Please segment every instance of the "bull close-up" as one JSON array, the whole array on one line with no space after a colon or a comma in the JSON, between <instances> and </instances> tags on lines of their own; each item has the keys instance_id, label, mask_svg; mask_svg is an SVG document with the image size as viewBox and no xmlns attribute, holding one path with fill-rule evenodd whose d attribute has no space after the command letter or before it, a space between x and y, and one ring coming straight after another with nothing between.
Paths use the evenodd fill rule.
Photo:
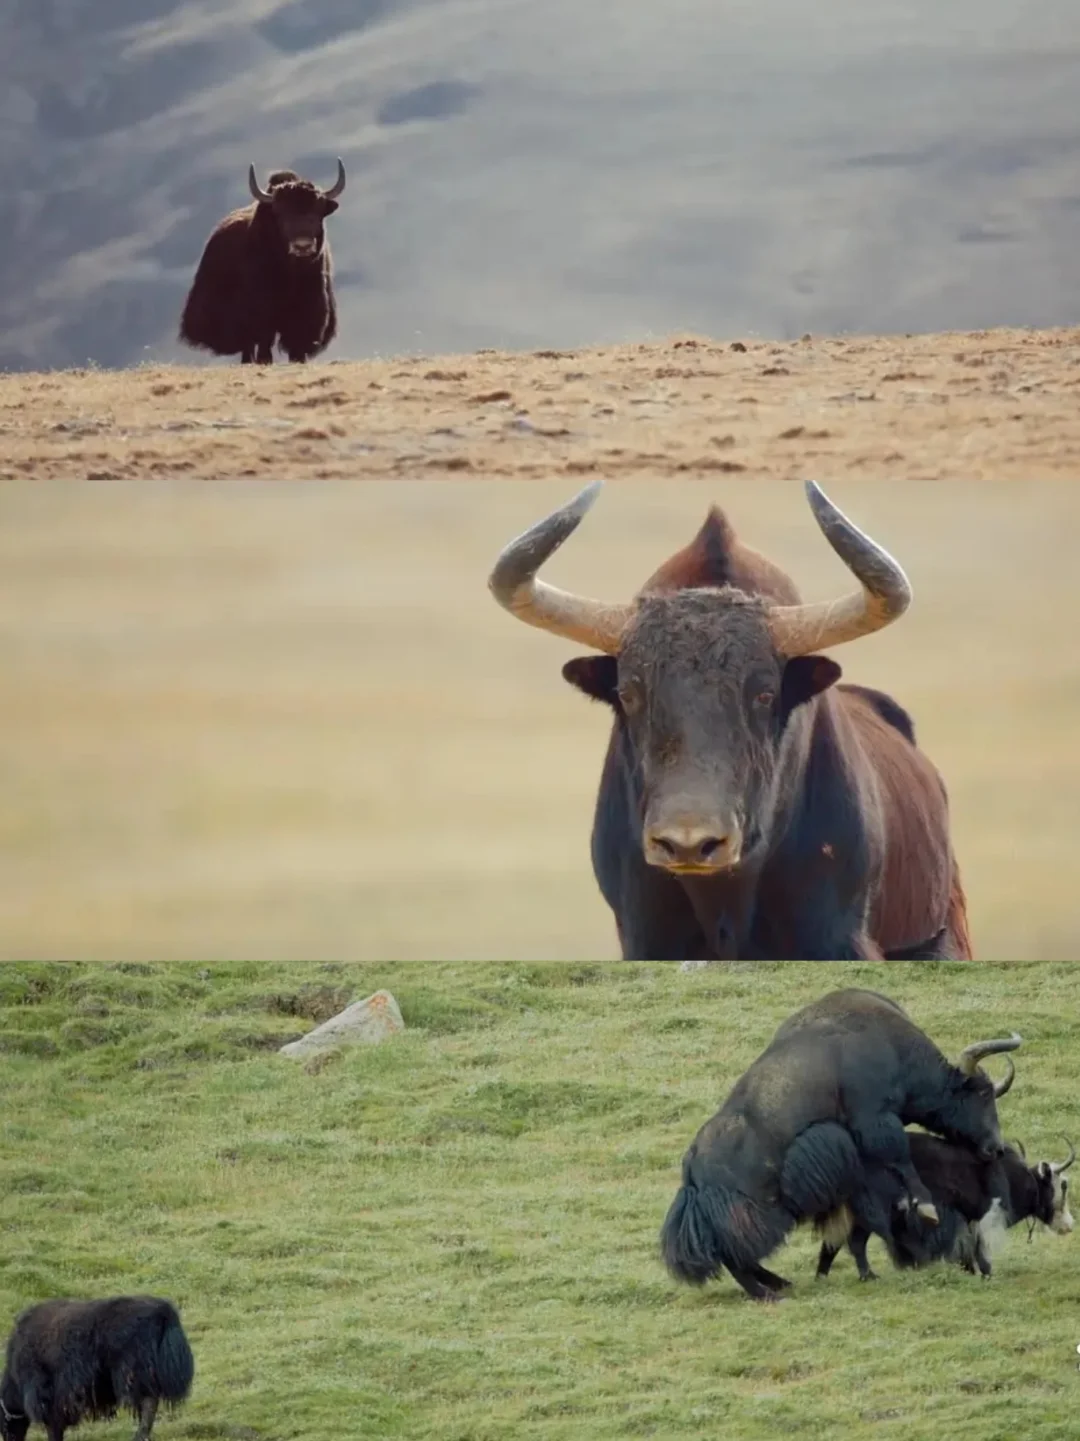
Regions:
<instances>
[{"instance_id":1,"label":"bull close-up","mask_svg":"<svg viewBox=\"0 0 1080 1441\"><path fill-rule=\"evenodd\" d=\"M1005 1151L995 1104L1013 1083L1013 1068L996 1084L979 1065L980 1059L1019 1048L1020 1035L971 1043L951 1065L933 1041L889 997L855 987L830 993L792 1015L778 1029L769 1045L736 1082L718 1113L701 1127L682 1160L682 1182L661 1228L661 1251L666 1266L677 1279L699 1286L726 1269L752 1299L773 1302L789 1283L760 1265L796 1225L837 1211L854 1197L865 1219L874 1197L860 1202L863 1166L881 1166L900 1188L895 1207L910 1209L931 1225L941 1224L933 1196L914 1166L905 1125L920 1125L992 1162Z\"/></svg>"},{"instance_id":2,"label":"bull close-up","mask_svg":"<svg viewBox=\"0 0 1080 1441\"><path fill-rule=\"evenodd\" d=\"M325 350L337 333L337 317L331 252L324 221L337 210L347 180L340 158L335 183L324 191L291 170L274 171L263 190L251 165L247 183L254 202L228 214L207 240L182 312L178 336L185 344L223 356L240 355L242 363L271 364L276 345L291 362L305 362Z\"/></svg>"},{"instance_id":3,"label":"bull close-up","mask_svg":"<svg viewBox=\"0 0 1080 1441\"><path fill-rule=\"evenodd\" d=\"M805 489L810 509L826 540L859 582L857 589L834 600L804 605L790 576L739 540L728 518L714 507L689 545L662 565L631 601L610 603L559 590L537 577L539 569L575 530L600 493L596 482L503 548L488 582L496 601L518 619L601 652L567 661L562 674L575 688L612 708L613 724L596 803L591 846L594 874L614 917L624 960L783 959L971 959L972 949L944 782L917 743L912 718L890 695L863 686L839 683L841 666L820 652L880 630L903 616L912 596L903 568L810 482Z\"/></svg>"},{"instance_id":4,"label":"bull close-up","mask_svg":"<svg viewBox=\"0 0 1080 1441\"><path fill-rule=\"evenodd\" d=\"M1062 1161L1041 1161L1029 1166L1021 1144L1008 1145L1000 1157L987 1160L969 1148L917 1131L908 1137L912 1162L939 1212L939 1224L932 1227L902 1204L895 1179L879 1166L867 1167L860 1187L853 1189L853 1198L834 1214L815 1219L815 1228L823 1236L816 1275L827 1276L842 1246L846 1243L863 1281L876 1278L867 1258L867 1245L872 1233L880 1236L894 1265L902 1269L918 1268L940 1260L949 1260L988 1279L992 1273L992 1250L997 1234L1025 1221L1062 1236L1072 1233L1074 1222L1068 1205L1068 1179L1064 1174L1077 1158L1074 1146L1067 1140L1068 1156Z\"/></svg>"}]
</instances>

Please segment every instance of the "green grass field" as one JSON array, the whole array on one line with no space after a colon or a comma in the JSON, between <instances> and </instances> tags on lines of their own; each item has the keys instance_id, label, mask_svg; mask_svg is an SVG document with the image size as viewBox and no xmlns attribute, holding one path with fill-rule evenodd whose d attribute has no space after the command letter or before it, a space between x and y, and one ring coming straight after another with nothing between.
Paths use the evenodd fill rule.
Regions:
<instances>
[{"instance_id":1,"label":"green grass field","mask_svg":"<svg viewBox=\"0 0 1080 1441\"><path fill-rule=\"evenodd\" d=\"M152 1290L178 1302L197 1358L195 1390L185 1410L159 1419L156 1436L264 1441L369 1437L440 1441L723 1436L729 1441L775 1438L1075 1438L1080 1397L1080 1248L1077 1239L1013 1230L988 1284L950 1268L901 1277L871 1243L881 1280L862 1286L845 1256L827 1283L815 1283L813 1238L800 1232L772 1264L797 1283L792 1299L777 1308L751 1305L727 1278L698 1292L674 1285L656 1258L656 1237L688 1142L787 1013L838 984L866 984L891 993L950 1055L976 1036L1020 1029L1017 1084L1000 1106L1004 1131L1038 1156L1062 1154L1061 1132L1077 1135L1076 971L1073 967L740 965L685 974L661 965L11 965L0 967L0 1327L22 1306L50 1295ZM398 997L408 1030L385 1045L354 1050L318 1068L277 1057L276 1046L381 985ZM102 1440L131 1435L125 1420L91 1429Z\"/></svg>"}]
</instances>

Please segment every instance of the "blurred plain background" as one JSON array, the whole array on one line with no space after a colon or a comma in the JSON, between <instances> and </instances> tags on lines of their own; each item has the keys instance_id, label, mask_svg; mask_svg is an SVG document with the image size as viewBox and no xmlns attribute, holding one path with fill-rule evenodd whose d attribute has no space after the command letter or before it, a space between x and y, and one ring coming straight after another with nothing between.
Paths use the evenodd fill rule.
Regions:
<instances>
[{"instance_id":1,"label":"blurred plain background","mask_svg":"<svg viewBox=\"0 0 1080 1441\"><path fill-rule=\"evenodd\" d=\"M613 924L590 873L589 834L609 717L562 681L559 666L579 649L513 621L487 595L486 576L501 545L578 489L570 479L514 485L478 481L350 484L7 484L0 496L0 956L31 958L231 959L605 958L617 955ZM946 777L979 958L1075 958L1080 947L1076 878L1080 856L1080 663L1076 635L1080 487L1067 483L828 482L829 494L903 562L914 584L915 605L896 627L835 651L848 678L890 689L913 712L922 743ZM610 485L547 573L555 582L622 599L695 532L711 501L725 506L743 536L790 568L807 599L833 594L849 579L814 525L799 484L732 481Z\"/></svg>"},{"instance_id":2,"label":"blurred plain background","mask_svg":"<svg viewBox=\"0 0 1080 1441\"><path fill-rule=\"evenodd\" d=\"M0 21L0 366L17 369L194 358L172 342L183 297L209 230L228 209L247 203L246 170L290 166L327 185L342 155L349 185L330 229L339 277L341 335L331 357L590 344L689 330L725 336L1070 324L1080 319L1080 9L1072 0L668 0L2 0Z\"/></svg>"}]
</instances>

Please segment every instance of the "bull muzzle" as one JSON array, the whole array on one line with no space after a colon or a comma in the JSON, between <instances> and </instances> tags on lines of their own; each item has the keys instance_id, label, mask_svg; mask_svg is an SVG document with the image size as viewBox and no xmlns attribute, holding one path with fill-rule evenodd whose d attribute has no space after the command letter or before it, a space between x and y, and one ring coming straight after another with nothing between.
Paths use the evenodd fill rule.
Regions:
<instances>
[{"instance_id":1,"label":"bull muzzle","mask_svg":"<svg viewBox=\"0 0 1080 1441\"><path fill-rule=\"evenodd\" d=\"M677 874L694 875L713 875L734 869L742 859L743 837L741 826L733 819L726 821L714 820L704 823L698 819L676 818L646 822L643 838L643 852L648 864Z\"/></svg>"}]
</instances>

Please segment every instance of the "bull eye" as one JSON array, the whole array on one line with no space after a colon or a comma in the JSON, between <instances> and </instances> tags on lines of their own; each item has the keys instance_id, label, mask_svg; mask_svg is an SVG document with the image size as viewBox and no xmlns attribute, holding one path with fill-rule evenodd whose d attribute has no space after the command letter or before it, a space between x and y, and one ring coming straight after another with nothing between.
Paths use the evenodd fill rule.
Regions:
<instances>
[{"instance_id":1,"label":"bull eye","mask_svg":"<svg viewBox=\"0 0 1080 1441\"><path fill-rule=\"evenodd\" d=\"M623 711L628 715L634 714L641 709L641 697L639 689L635 686L629 684L619 688L618 695Z\"/></svg>"}]
</instances>

